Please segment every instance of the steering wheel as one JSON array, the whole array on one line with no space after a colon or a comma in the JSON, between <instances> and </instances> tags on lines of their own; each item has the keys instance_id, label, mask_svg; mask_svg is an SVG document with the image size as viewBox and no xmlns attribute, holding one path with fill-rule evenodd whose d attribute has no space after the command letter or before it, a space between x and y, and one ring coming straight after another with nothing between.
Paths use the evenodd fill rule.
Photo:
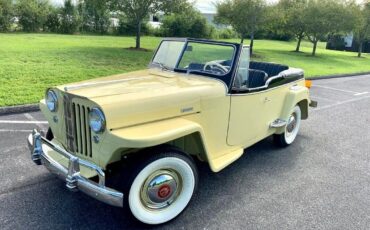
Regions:
<instances>
[{"instance_id":1,"label":"steering wheel","mask_svg":"<svg viewBox=\"0 0 370 230\"><path fill-rule=\"evenodd\" d=\"M203 69L204 71L208 71L209 69L213 71L219 72L220 74L224 74L228 73L228 69L220 64L220 63L214 61L210 61L205 64Z\"/></svg>"}]
</instances>

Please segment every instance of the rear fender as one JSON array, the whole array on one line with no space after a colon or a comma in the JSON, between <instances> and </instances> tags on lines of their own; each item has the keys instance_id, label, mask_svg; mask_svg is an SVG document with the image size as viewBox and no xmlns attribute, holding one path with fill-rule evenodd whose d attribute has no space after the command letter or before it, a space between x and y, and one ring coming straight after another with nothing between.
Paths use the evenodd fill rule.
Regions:
<instances>
[{"instance_id":1,"label":"rear fender","mask_svg":"<svg viewBox=\"0 0 370 230\"><path fill-rule=\"evenodd\" d=\"M310 101L309 98L309 91L307 87L301 86L296 85L291 87L285 99L285 102L281 114L280 118L284 120L287 120L291 114L293 108L298 105L301 109L302 115L301 119L304 120L308 118L308 109ZM281 129L277 130L276 134L280 134L284 132L284 128L279 128Z\"/></svg>"}]
</instances>

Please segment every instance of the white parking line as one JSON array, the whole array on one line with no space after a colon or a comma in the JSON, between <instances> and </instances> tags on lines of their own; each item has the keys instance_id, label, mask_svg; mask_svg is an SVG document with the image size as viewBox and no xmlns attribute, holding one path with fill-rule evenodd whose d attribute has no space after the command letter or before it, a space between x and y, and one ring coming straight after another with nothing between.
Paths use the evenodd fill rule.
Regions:
<instances>
[{"instance_id":1,"label":"white parking line","mask_svg":"<svg viewBox=\"0 0 370 230\"><path fill-rule=\"evenodd\" d=\"M361 92L363 93L358 93L353 96L360 96L368 94L370 92Z\"/></svg>"},{"instance_id":2,"label":"white parking line","mask_svg":"<svg viewBox=\"0 0 370 230\"><path fill-rule=\"evenodd\" d=\"M327 109L337 106L346 104L355 102L360 101L366 99L370 99L370 96L366 96L364 97L356 98L340 102L337 102L337 103L324 106L320 107L314 109L314 111L318 111Z\"/></svg>"},{"instance_id":3,"label":"white parking line","mask_svg":"<svg viewBox=\"0 0 370 230\"><path fill-rule=\"evenodd\" d=\"M28 119L34 122L38 122L39 121L30 114L29 113L25 113L24 116ZM43 123L35 123L36 125L39 129L43 129L43 126L41 124Z\"/></svg>"},{"instance_id":4,"label":"white parking line","mask_svg":"<svg viewBox=\"0 0 370 230\"><path fill-rule=\"evenodd\" d=\"M30 133L33 131L31 130L19 130L5 129L0 129L0 132L9 132L13 133L18 132Z\"/></svg>"},{"instance_id":5,"label":"white parking line","mask_svg":"<svg viewBox=\"0 0 370 230\"><path fill-rule=\"evenodd\" d=\"M313 87L315 87L327 89L337 91L348 93L350 93L356 96L362 95L368 93L366 92L358 92L347 90L339 89L325 86L319 85L313 85Z\"/></svg>"},{"instance_id":6,"label":"white parking line","mask_svg":"<svg viewBox=\"0 0 370 230\"><path fill-rule=\"evenodd\" d=\"M318 100L323 100L331 102L333 102L337 103L339 101L335 100L326 98L322 97L321 97L310 95L310 98Z\"/></svg>"},{"instance_id":7,"label":"white parking line","mask_svg":"<svg viewBox=\"0 0 370 230\"><path fill-rule=\"evenodd\" d=\"M48 122L46 121L29 121L13 120L0 120L0 124L48 124Z\"/></svg>"}]
</instances>

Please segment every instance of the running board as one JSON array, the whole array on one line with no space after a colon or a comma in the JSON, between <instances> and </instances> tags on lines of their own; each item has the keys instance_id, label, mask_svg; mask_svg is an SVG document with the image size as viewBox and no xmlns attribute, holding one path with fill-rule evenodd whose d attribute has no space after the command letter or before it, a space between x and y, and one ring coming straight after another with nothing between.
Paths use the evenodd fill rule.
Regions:
<instances>
[{"instance_id":1,"label":"running board","mask_svg":"<svg viewBox=\"0 0 370 230\"><path fill-rule=\"evenodd\" d=\"M287 125L287 121L280 119L278 119L276 120L270 124L270 128L281 128Z\"/></svg>"}]
</instances>

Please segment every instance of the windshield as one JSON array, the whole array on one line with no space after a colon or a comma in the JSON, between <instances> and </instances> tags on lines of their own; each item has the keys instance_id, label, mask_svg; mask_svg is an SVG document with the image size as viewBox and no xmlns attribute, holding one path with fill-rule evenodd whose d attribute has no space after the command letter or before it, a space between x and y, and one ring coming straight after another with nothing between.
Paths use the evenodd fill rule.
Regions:
<instances>
[{"instance_id":1,"label":"windshield","mask_svg":"<svg viewBox=\"0 0 370 230\"><path fill-rule=\"evenodd\" d=\"M196 42L174 41L163 41L158 49L156 54L153 60L153 64L158 64L161 68L170 69L176 69L191 72L201 72L219 76L227 74L230 72L235 51L235 47L233 45Z\"/></svg>"},{"instance_id":2,"label":"windshield","mask_svg":"<svg viewBox=\"0 0 370 230\"><path fill-rule=\"evenodd\" d=\"M185 43L184 41L163 41L158 49L153 61L154 64L158 64L162 67L170 68L172 69L176 68L177 62L183 50Z\"/></svg>"}]
</instances>

